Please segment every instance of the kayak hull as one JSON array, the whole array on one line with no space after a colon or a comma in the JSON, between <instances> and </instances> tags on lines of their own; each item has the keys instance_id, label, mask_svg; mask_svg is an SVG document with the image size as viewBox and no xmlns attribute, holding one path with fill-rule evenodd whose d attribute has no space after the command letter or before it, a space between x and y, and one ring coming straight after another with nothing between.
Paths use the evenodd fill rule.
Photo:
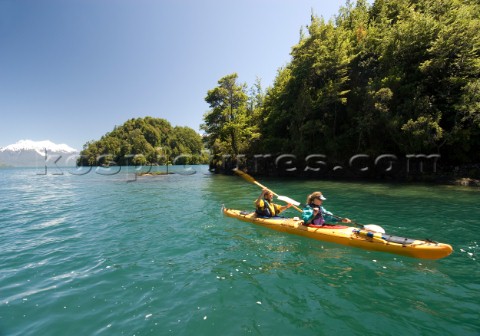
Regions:
<instances>
[{"instance_id":1,"label":"kayak hull","mask_svg":"<svg viewBox=\"0 0 480 336\"><path fill-rule=\"evenodd\" d=\"M254 212L246 212L238 210L223 208L224 215L233 218L265 227L278 231L293 234L323 241L330 242L363 249L391 253L415 258L428 259L438 259L446 257L452 253L453 249L451 245L431 241L410 239L390 236L348 226L333 226L313 227L305 226L301 220L297 218L260 218L256 216Z\"/></svg>"}]
</instances>

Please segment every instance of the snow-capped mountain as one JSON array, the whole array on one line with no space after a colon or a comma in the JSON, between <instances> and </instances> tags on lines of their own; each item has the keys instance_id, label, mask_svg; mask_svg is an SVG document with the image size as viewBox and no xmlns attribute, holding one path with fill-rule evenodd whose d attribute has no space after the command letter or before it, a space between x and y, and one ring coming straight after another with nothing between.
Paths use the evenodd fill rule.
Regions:
<instances>
[{"instance_id":1,"label":"snow-capped mountain","mask_svg":"<svg viewBox=\"0 0 480 336\"><path fill-rule=\"evenodd\" d=\"M57 166L68 165L74 165L74 157L78 152L77 150L65 144L56 144L48 140L41 141L21 140L16 143L0 148L0 165L14 166L19 167L30 166L59 165Z\"/></svg>"}]
</instances>

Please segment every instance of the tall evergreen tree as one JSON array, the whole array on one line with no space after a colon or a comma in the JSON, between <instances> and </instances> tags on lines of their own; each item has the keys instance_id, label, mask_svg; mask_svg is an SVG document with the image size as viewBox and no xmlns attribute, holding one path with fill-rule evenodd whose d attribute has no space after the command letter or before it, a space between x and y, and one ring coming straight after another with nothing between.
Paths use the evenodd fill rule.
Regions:
<instances>
[{"instance_id":1,"label":"tall evergreen tree","mask_svg":"<svg viewBox=\"0 0 480 336\"><path fill-rule=\"evenodd\" d=\"M247 124L247 103L248 97L246 93L246 84L237 84L238 75L234 73L221 78L218 82L218 86L208 91L205 101L210 105L211 110L204 115L204 123L201 127L207 134L206 141L210 148L225 150L224 154L231 154L236 156L244 149L246 137L245 131Z\"/></svg>"}]
</instances>

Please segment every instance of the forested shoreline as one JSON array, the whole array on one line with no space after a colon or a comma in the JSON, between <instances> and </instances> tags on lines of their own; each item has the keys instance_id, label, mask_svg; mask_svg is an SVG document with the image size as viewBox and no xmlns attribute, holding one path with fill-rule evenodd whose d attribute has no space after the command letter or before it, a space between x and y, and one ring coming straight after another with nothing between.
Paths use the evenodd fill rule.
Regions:
<instances>
[{"instance_id":1,"label":"forested shoreline","mask_svg":"<svg viewBox=\"0 0 480 336\"><path fill-rule=\"evenodd\" d=\"M480 48L480 6L476 1L438 0L377 0L371 5L361 0L355 3L349 2L328 22L312 13L310 24L301 30L298 44L292 46L291 61L279 70L272 86L264 90L259 79L249 90L246 83L239 83L237 73L227 75L218 81L218 86L208 91L206 101L211 109L205 114L202 129L206 132L205 141L212 154L211 169L217 171L227 171L233 166L240 166L254 173L303 176L388 177L409 177L421 175L435 175L480 178Z\"/></svg>"},{"instance_id":2,"label":"forested shoreline","mask_svg":"<svg viewBox=\"0 0 480 336\"><path fill-rule=\"evenodd\" d=\"M200 164L208 162L212 171L229 173L235 166L255 174L278 176L446 181L453 179L480 179L480 13L480 5L475 0L378 0L371 4L364 0L354 2L347 1L335 17L327 21L312 12L310 24L301 28L298 43L291 48L291 61L278 70L273 84L264 90L260 78L250 86L239 82L237 73L229 74L218 80L218 85L207 92L205 99L209 106L200 128L206 133L202 136L189 127L173 127L164 119L149 117L128 120L124 125L118 126L98 140L85 143L78 165Z\"/></svg>"}]
</instances>

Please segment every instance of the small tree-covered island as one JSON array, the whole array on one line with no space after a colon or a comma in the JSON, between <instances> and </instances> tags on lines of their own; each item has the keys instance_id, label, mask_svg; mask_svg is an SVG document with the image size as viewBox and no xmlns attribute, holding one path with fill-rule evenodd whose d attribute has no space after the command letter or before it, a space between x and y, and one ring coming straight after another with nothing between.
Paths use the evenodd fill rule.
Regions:
<instances>
[{"instance_id":1,"label":"small tree-covered island","mask_svg":"<svg viewBox=\"0 0 480 336\"><path fill-rule=\"evenodd\" d=\"M172 127L169 122L160 118L146 117L144 118L130 119L120 126L116 126L114 130L102 136L100 140L87 142L80 154L78 164L82 166L103 165L144 165L177 164L198 164L208 162L208 156L204 150L201 136L190 127Z\"/></svg>"}]
</instances>

